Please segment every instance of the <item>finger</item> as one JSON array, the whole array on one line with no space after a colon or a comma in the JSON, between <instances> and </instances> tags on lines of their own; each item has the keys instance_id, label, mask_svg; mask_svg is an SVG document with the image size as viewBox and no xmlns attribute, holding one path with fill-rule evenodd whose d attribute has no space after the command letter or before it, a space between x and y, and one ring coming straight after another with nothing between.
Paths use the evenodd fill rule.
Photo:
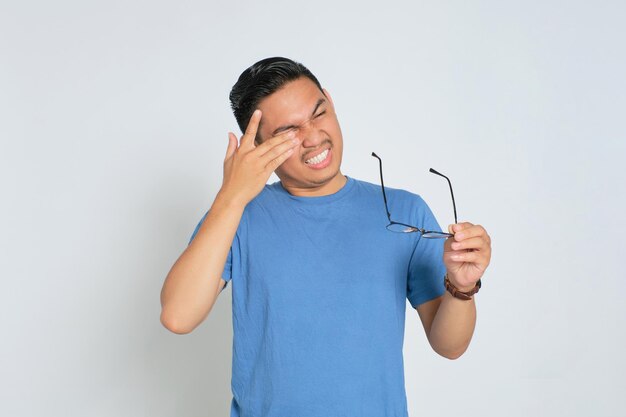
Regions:
<instances>
[{"instance_id":1,"label":"finger","mask_svg":"<svg viewBox=\"0 0 626 417\"><path fill-rule=\"evenodd\" d=\"M473 263L478 265L482 265L486 264L485 255L478 251L471 252L461 251L453 251L444 254L444 261L446 258L453 262L458 262Z\"/></svg>"},{"instance_id":2,"label":"finger","mask_svg":"<svg viewBox=\"0 0 626 417\"><path fill-rule=\"evenodd\" d=\"M471 223L467 223L468 226L462 227L464 228L457 231L455 231L455 235L454 237L456 241L460 241L469 238L480 236L487 236L486 230L480 225L472 225Z\"/></svg>"},{"instance_id":3,"label":"finger","mask_svg":"<svg viewBox=\"0 0 626 417\"><path fill-rule=\"evenodd\" d=\"M256 147L256 151L258 152L261 157L271 150L274 147L286 142L289 142L296 138L296 133L294 130L290 130L281 133L273 137L266 140L261 144ZM293 143L298 143L300 142L293 141Z\"/></svg>"},{"instance_id":4,"label":"finger","mask_svg":"<svg viewBox=\"0 0 626 417\"><path fill-rule=\"evenodd\" d=\"M266 164L280 155L287 150L292 148L295 153L295 151L300 142L297 138L293 138L285 140L272 147L260 157L263 163Z\"/></svg>"},{"instance_id":5,"label":"finger","mask_svg":"<svg viewBox=\"0 0 626 417\"><path fill-rule=\"evenodd\" d=\"M270 160L267 164L266 166L266 170L270 172L270 173L277 169L278 167L294 153L294 149L295 148L291 147L279 155L275 158Z\"/></svg>"},{"instance_id":6,"label":"finger","mask_svg":"<svg viewBox=\"0 0 626 417\"><path fill-rule=\"evenodd\" d=\"M241 139L240 147L241 145L247 148L254 147L254 141L256 137L262 114L261 110L256 109L253 113L248 124L245 132Z\"/></svg>"},{"instance_id":7,"label":"finger","mask_svg":"<svg viewBox=\"0 0 626 417\"><path fill-rule=\"evenodd\" d=\"M228 135L229 141L225 157L225 161L232 157L237 147L237 145L238 141L236 136L231 132L229 132Z\"/></svg>"},{"instance_id":8,"label":"finger","mask_svg":"<svg viewBox=\"0 0 626 417\"><path fill-rule=\"evenodd\" d=\"M462 222L460 223L456 223L451 225L453 232L451 233L454 233L459 232L472 226L473 226L473 224L468 222Z\"/></svg>"},{"instance_id":9,"label":"finger","mask_svg":"<svg viewBox=\"0 0 626 417\"><path fill-rule=\"evenodd\" d=\"M456 251L463 250L485 250L487 247L487 243L483 236L473 237L474 238L465 239L459 242L455 241L451 243L451 249Z\"/></svg>"}]
</instances>

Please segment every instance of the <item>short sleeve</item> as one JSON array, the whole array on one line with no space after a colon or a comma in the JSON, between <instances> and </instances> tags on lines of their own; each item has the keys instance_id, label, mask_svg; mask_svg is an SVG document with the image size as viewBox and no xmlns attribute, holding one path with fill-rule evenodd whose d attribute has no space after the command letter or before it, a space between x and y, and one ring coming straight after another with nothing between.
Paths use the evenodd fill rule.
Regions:
<instances>
[{"instance_id":1,"label":"short sleeve","mask_svg":"<svg viewBox=\"0 0 626 417\"><path fill-rule=\"evenodd\" d=\"M225 264L224 269L222 273L222 277L226 282L224 289L226 288L232 276L232 247L231 245ZM207 211L201 219L193 232L188 244L189 246L193 240L200 228L206 217L208 213Z\"/></svg>"},{"instance_id":2,"label":"short sleeve","mask_svg":"<svg viewBox=\"0 0 626 417\"><path fill-rule=\"evenodd\" d=\"M417 241L410 260L407 282L407 297L409 301L414 308L423 303L443 295L445 291L445 287L443 282L446 269L443 260L443 249L444 239L430 239L421 237L421 234L416 233ZM426 203L421 197L417 196L417 212L416 217L417 221L416 225L427 230L438 231L442 231L430 209Z\"/></svg>"}]
</instances>

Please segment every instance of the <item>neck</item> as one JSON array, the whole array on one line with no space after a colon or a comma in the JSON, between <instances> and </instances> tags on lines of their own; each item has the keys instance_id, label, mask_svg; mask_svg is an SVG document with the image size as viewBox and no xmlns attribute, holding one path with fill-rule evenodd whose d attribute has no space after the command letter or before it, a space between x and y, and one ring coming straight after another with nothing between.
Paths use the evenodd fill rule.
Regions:
<instances>
[{"instance_id":1,"label":"neck","mask_svg":"<svg viewBox=\"0 0 626 417\"><path fill-rule=\"evenodd\" d=\"M287 182L281 178L281 184L292 196L313 197L329 195L337 192L347 183L347 179L340 171L332 178L323 184L311 184L309 185L295 184L287 180Z\"/></svg>"}]
</instances>

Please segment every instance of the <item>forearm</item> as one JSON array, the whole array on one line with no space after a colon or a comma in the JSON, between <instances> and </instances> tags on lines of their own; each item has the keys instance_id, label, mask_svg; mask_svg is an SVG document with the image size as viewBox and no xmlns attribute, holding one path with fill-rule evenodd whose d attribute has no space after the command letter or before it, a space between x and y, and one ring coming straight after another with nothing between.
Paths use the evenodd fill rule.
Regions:
<instances>
[{"instance_id":1,"label":"forearm","mask_svg":"<svg viewBox=\"0 0 626 417\"><path fill-rule=\"evenodd\" d=\"M462 300L454 297L447 291L445 291L442 301L433 320L428 339L433 349L439 354L450 359L455 359L461 356L465 351L469 345L475 328L476 318L476 309L474 295L471 300Z\"/></svg>"},{"instance_id":2,"label":"forearm","mask_svg":"<svg viewBox=\"0 0 626 417\"><path fill-rule=\"evenodd\" d=\"M181 255L171 269L166 278L161 294L161 321L168 329L177 333L188 333L204 320L210 311L219 293L220 280L227 257L244 210L245 205L222 193L218 194L207 215L193 240Z\"/></svg>"}]
</instances>

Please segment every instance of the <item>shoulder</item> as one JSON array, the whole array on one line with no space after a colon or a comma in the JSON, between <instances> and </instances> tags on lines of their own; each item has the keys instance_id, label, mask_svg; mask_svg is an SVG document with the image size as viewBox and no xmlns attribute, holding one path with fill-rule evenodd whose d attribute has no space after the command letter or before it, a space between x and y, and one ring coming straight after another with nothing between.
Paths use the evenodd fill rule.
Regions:
<instances>
[{"instance_id":1,"label":"shoulder","mask_svg":"<svg viewBox=\"0 0 626 417\"><path fill-rule=\"evenodd\" d=\"M281 186L279 182L275 182L270 184L266 184L260 193L254 198L250 201L246 207L248 211L269 205L275 205L279 199L281 192Z\"/></svg>"},{"instance_id":2,"label":"shoulder","mask_svg":"<svg viewBox=\"0 0 626 417\"><path fill-rule=\"evenodd\" d=\"M391 197L398 200L410 200L416 202L424 201L419 195L409 191L399 188L391 187L385 184L385 194L388 199ZM353 178L356 186L363 192L373 195L381 199L383 198L382 187L380 183L376 183Z\"/></svg>"},{"instance_id":3,"label":"shoulder","mask_svg":"<svg viewBox=\"0 0 626 417\"><path fill-rule=\"evenodd\" d=\"M419 194L401 188L385 185L385 195L389 212L393 220L403 222L413 222L421 224L424 223L424 219L430 216L430 209L424 199ZM380 184L361 180L355 180L360 194L362 196L361 201L366 200L371 203L384 208L384 202L382 186Z\"/></svg>"},{"instance_id":4,"label":"shoulder","mask_svg":"<svg viewBox=\"0 0 626 417\"><path fill-rule=\"evenodd\" d=\"M405 189L395 187L385 184L385 193L388 203L392 201L397 204L408 204L421 206L426 205L425 201L420 195ZM374 183L361 180L354 180L360 185L362 189L376 195L381 199L383 198L382 193L382 187L380 183Z\"/></svg>"}]
</instances>

